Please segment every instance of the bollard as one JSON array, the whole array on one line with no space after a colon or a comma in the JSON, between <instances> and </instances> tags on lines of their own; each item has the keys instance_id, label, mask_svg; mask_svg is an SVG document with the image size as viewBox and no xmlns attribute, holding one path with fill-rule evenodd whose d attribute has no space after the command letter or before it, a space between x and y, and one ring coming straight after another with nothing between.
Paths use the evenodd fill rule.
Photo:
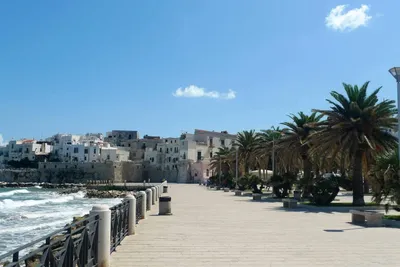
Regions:
<instances>
[{"instance_id":1,"label":"bollard","mask_svg":"<svg viewBox=\"0 0 400 267\"><path fill-rule=\"evenodd\" d=\"M149 211L151 210L152 200L152 191L149 187L147 190L146 188L146 210Z\"/></svg>"},{"instance_id":2,"label":"bollard","mask_svg":"<svg viewBox=\"0 0 400 267\"><path fill-rule=\"evenodd\" d=\"M163 193L168 193L168 186L164 185L163 188Z\"/></svg>"},{"instance_id":3,"label":"bollard","mask_svg":"<svg viewBox=\"0 0 400 267\"><path fill-rule=\"evenodd\" d=\"M158 187L159 197L163 196L162 195L162 188L160 184Z\"/></svg>"},{"instance_id":4,"label":"bollard","mask_svg":"<svg viewBox=\"0 0 400 267\"><path fill-rule=\"evenodd\" d=\"M145 191L140 191L139 194L142 198L142 206L140 207L142 210L141 215L142 213L142 218L140 219L146 219L146 213L147 195Z\"/></svg>"},{"instance_id":5,"label":"bollard","mask_svg":"<svg viewBox=\"0 0 400 267\"><path fill-rule=\"evenodd\" d=\"M129 213L128 222L128 235L133 235L135 234L136 218L136 200L135 196L131 195L127 195L125 198L125 201L128 201L128 208L129 210L128 215Z\"/></svg>"},{"instance_id":6,"label":"bollard","mask_svg":"<svg viewBox=\"0 0 400 267\"><path fill-rule=\"evenodd\" d=\"M152 192L152 205L155 205L156 194L156 190L155 187L153 187L151 188Z\"/></svg>"},{"instance_id":7,"label":"bollard","mask_svg":"<svg viewBox=\"0 0 400 267\"><path fill-rule=\"evenodd\" d=\"M143 180L143 187L147 186L146 185L146 181L144 180Z\"/></svg>"},{"instance_id":8,"label":"bollard","mask_svg":"<svg viewBox=\"0 0 400 267\"><path fill-rule=\"evenodd\" d=\"M172 215L171 210L171 197L167 196L163 196L159 198L159 215Z\"/></svg>"},{"instance_id":9,"label":"bollard","mask_svg":"<svg viewBox=\"0 0 400 267\"><path fill-rule=\"evenodd\" d=\"M158 202L159 194L158 186L153 187L155 188L155 193L156 191L155 197L156 195L155 200L157 202Z\"/></svg>"},{"instance_id":10,"label":"bollard","mask_svg":"<svg viewBox=\"0 0 400 267\"><path fill-rule=\"evenodd\" d=\"M111 225L111 211L107 205L94 205L90 212L90 216L99 215L98 234L98 241L97 266L106 267L110 267L110 247Z\"/></svg>"}]
</instances>

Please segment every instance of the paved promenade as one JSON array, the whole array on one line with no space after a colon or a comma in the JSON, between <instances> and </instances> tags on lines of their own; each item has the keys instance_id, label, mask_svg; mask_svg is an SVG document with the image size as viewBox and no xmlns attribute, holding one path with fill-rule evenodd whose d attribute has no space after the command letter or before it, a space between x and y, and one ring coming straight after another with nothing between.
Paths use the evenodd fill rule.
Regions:
<instances>
[{"instance_id":1,"label":"paved promenade","mask_svg":"<svg viewBox=\"0 0 400 267\"><path fill-rule=\"evenodd\" d=\"M400 239L400 229L382 228L364 228L349 224L350 216L349 212L321 212L316 209L310 210L302 208L291 211L281 210L282 202L252 202L249 197L239 197L230 192L208 190L204 186L169 184L169 194L172 198L172 216L157 216L158 206L154 206L147 219L139 223L136 236L128 236L111 256L111 267L142 266L156 267L161 266L169 267L222 266L269 266L273 267L294 266L350 266L370 267L383 266L400 266L400 254L398 250L398 243Z\"/></svg>"}]
</instances>

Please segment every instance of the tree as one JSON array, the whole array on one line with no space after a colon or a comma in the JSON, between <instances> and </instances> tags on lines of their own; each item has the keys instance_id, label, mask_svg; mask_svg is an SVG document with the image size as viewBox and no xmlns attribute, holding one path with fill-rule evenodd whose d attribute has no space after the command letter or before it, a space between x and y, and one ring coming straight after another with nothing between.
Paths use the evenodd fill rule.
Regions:
<instances>
[{"instance_id":1,"label":"tree","mask_svg":"<svg viewBox=\"0 0 400 267\"><path fill-rule=\"evenodd\" d=\"M389 151L396 148L397 144L397 138L389 132L390 130L397 129L397 123L395 103L393 100L387 100L379 101L377 95L380 91L381 87L372 92L373 93L367 96L367 89L370 82L365 82L360 89L357 85L353 86L343 83L346 94L343 95L335 91L330 92L333 100L326 99L331 106L330 110L313 110L313 112L317 112L322 115L327 116L327 120L319 124L322 130L313 134L310 139L321 151L332 151L332 148L337 148L332 153L333 157L338 152L347 153L352 163L353 205L364 205L363 176L363 162L369 153L376 154L377 151L382 152Z\"/></svg>"},{"instance_id":2,"label":"tree","mask_svg":"<svg viewBox=\"0 0 400 267\"><path fill-rule=\"evenodd\" d=\"M254 162L255 156L254 152L256 151L258 144L259 140L259 134L254 131L256 130L251 130L249 131L245 131L238 133L237 137L234 143L234 144L238 149L238 150L240 161L243 161L244 169L244 173L249 173L250 168Z\"/></svg>"},{"instance_id":3,"label":"tree","mask_svg":"<svg viewBox=\"0 0 400 267\"><path fill-rule=\"evenodd\" d=\"M313 112L309 115L304 114L303 112L299 112L297 116L292 114L288 117L293 121L281 123L288 128L284 132L284 136L278 141L278 146L286 152L286 161L293 165L300 161L302 166L298 166L303 170L303 181L304 187L303 196L307 198L311 190L312 180L312 165L311 158L309 155L309 151L311 144L308 139L311 134L319 130L318 123L324 115Z\"/></svg>"}]
</instances>

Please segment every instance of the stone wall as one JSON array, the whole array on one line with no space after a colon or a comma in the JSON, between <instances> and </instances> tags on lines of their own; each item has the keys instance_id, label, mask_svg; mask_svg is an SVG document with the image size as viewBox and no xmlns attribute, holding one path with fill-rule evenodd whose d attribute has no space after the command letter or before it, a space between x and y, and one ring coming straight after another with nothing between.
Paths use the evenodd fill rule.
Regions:
<instances>
[{"instance_id":1,"label":"stone wall","mask_svg":"<svg viewBox=\"0 0 400 267\"><path fill-rule=\"evenodd\" d=\"M0 181L5 182L39 182L40 180L40 172L36 169L0 169Z\"/></svg>"}]
</instances>

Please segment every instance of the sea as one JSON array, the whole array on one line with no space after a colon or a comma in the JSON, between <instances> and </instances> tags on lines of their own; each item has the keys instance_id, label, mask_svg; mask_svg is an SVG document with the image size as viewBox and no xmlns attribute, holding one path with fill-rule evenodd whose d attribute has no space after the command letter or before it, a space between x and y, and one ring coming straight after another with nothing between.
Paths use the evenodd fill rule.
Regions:
<instances>
[{"instance_id":1,"label":"sea","mask_svg":"<svg viewBox=\"0 0 400 267\"><path fill-rule=\"evenodd\" d=\"M84 198L84 192L80 191L76 193L61 195L55 189L45 189L38 186L26 188L0 188L0 256L17 248L65 226L67 223L71 223L74 216L82 216L89 213L93 205L98 204L106 204L112 206L121 202L121 199L90 199Z\"/></svg>"}]
</instances>

